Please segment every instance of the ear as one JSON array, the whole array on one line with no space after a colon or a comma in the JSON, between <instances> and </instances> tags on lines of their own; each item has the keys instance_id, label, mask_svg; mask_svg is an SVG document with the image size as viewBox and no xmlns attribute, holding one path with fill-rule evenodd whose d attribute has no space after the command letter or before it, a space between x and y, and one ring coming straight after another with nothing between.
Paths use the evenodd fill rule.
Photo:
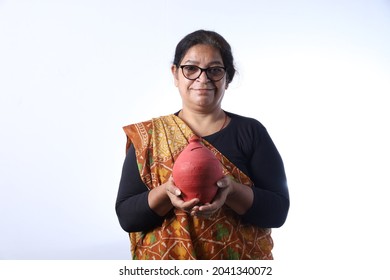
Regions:
<instances>
[{"instance_id":1,"label":"ear","mask_svg":"<svg viewBox=\"0 0 390 280\"><path fill-rule=\"evenodd\" d=\"M172 65L171 67L171 71L174 78L174 83L177 88L178 86L178 70L176 66L177 65Z\"/></svg>"}]
</instances>

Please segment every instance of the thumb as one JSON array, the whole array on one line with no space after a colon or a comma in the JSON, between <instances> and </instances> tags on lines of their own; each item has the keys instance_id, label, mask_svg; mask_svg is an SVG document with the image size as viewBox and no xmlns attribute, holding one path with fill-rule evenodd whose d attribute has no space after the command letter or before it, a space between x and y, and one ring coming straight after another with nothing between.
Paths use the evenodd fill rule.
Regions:
<instances>
[{"instance_id":1,"label":"thumb","mask_svg":"<svg viewBox=\"0 0 390 280\"><path fill-rule=\"evenodd\" d=\"M227 187L229 182L228 183L229 178L225 176L226 177L224 177L218 181L217 180L217 185L219 188L223 188Z\"/></svg>"}]
</instances>

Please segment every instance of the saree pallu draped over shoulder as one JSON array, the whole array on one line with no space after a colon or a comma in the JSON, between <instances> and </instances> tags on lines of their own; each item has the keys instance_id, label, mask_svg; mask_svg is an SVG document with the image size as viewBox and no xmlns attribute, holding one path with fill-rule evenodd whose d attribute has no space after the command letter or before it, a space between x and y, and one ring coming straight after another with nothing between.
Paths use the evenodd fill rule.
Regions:
<instances>
[{"instance_id":1,"label":"saree pallu draped over shoulder","mask_svg":"<svg viewBox=\"0 0 390 280\"><path fill-rule=\"evenodd\" d=\"M273 243L271 236L271 229L258 227L243 223L238 215L228 207L224 206L216 213L208 219L194 217L185 212L178 209L172 210L165 218L162 225L148 232L130 232L131 251L133 259L167 260L222 259L273 259L272 253ZM142 180L150 190L166 182L171 175L174 162L180 153L187 145L190 139L194 134L188 126L178 117L172 114L147 121L123 127L127 137L126 152L133 143L136 153L137 163ZM209 143L202 139L203 144L213 152L223 165L224 174L231 176L234 180L250 187L254 186L251 180Z\"/></svg>"}]
</instances>

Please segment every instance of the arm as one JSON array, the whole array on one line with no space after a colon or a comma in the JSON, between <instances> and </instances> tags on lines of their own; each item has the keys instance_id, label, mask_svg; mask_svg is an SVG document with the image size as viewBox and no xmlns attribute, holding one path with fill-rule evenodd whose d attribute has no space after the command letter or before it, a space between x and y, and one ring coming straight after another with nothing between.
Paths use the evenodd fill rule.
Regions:
<instances>
[{"instance_id":1,"label":"arm","mask_svg":"<svg viewBox=\"0 0 390 280\"><path fill-rule=\"evenodd\" d=\"M150 192L146 186L142 181L140 177L136 161L134 146L131 145L126 156L123 166L116 203L116 212L121 226L126 232L143 231L153 228L162 224L163 217L157 214L149 205L148 200Z\"/></svg>"},{"instance_id":2,"label":"arm","mask_svg":"<svg viewBox=\"0 0 390 280\"><path fill-rule=\"evenodd\" d=\"M257 139L253 155L250 161L249 168L250 177L254 183L253 193L254 195L252 206L248 210L243 217L247 222L263 227L271 227L276 228L283 225L287 216L289 208L289 195L287 185L287 181L283 162L281 157L271 138L268 133L264 128Z\"/></svg>"}]
</instances>

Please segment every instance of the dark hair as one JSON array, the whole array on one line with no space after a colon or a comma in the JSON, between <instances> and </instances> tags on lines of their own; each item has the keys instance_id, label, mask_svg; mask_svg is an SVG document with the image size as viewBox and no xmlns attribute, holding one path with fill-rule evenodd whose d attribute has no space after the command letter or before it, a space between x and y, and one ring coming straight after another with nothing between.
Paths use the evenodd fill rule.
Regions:
<instances>
[{"instance_id":1,"label":"dark hair","mask_svg":"<svg viewBox=\"0 0 390 280\"><path fill-rule=\"evenodd\" d=\"M187 35L178 43L176 47L174 59L173 64L178 68L182 59L190 48L198 44L202 44L209 45L218 49L220 52L227 74L227 82L228 84L232 81L236 71L234 67L234 61L230 45L221 35L213 31L202 30L198 30Z\"/></svg>"}]
</instances>

